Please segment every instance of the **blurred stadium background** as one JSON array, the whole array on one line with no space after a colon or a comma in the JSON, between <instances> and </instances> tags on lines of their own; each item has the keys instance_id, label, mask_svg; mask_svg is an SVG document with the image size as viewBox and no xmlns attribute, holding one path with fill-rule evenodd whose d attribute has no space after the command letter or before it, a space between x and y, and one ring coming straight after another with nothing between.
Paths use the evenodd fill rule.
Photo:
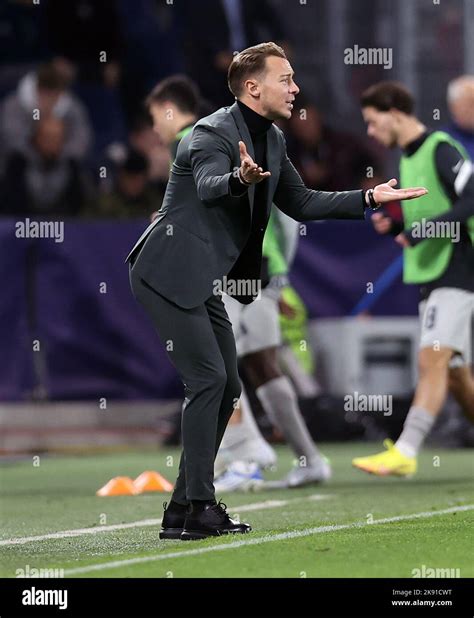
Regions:
<instances>
[{"instance_id":1,"label":"blurred stadium background","mask_svg":"<svg viewBox=\"0 0 474 618\"><path fill-rule=\"evenodd\" d=\"M440 3L422 0L241 0L231 4L215 0L40 0L5 0L0 7L0 242L2 279L8 283L0 299L0 337L3 355L0 377L0 454L7 458L23 453L60 452L82 453L97 449L178 444L182 388L144 313L131 295L124 258L162 199L170 164L168 150L159 140L143 107L143 99L161 78L183 72L198 82L208 111L233 102L224 78L233 51L268 39L281 43L288 52L301 90L298 105L309 111L304 136L293 121L285 126L290 154L310 188L330 190L373 186L377 179L397 176L396 153L388 156L366 138L357 98L365 87L382 79L399 79L415 93L420 118L429 126L455 131L446 102L448 81L462 74L474 74L474 3L470 0L444 0ZM400 250L391 238L378 237L369 223L337 223L311 224L301 239L291 281L307 305L316 379L321 390L302 402L307 423L317 440L377 439L397 434L407 411L416 376L417 290L401 284ZM473 444L473 439L450 400L431 439L448 446ZM394 395L394 415L344 412L343 395L354 392ZM18 238L17 223L29 217L64 222L64 239ZM393 49L393 67L344 64L344 50L355 46ZM260 414L259 421L270 440L280 439ZM40 106L42 119L33 123L31 109ZM240 21L229 7L240 7ZM375 285L373 293L366 294L368 282Z\"/></svg>"}]
</instances>

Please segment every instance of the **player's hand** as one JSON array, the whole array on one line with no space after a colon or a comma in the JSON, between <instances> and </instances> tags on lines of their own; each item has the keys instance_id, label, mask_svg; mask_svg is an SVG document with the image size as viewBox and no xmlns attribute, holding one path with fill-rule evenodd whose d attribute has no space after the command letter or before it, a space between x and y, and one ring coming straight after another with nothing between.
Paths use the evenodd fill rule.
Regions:
<instances>
[{"instance_id":1,"label":"player's hand","mask_svg":"<svg viewBox=\"0 0 474 618\"><path fill-rule=\"evenodd\" d=\"M376 203L381 204L399 200L408 200L417 198L426 195L429 191L423 187L418 187L402 189L397 189L393 188L397 185L397 179L392 179L386 183L378 185L373 189L373 196Z\"/></svg>"},{"instance_id":2,"label":"player's hand","mask_svg":"<svg viewBox=\"0 0 474 618\"><path fill-rule=\"evenodd\" d=\"M400 233L395 237L395 241L401 246L405 248L409 247L411 246L405 234L404 233Z\"/></svg>"},{"instance_id":3,"label":"player's hand","mask_svg":"<svg viewBox=\"0 0 474 618\"><path fill-rule=\"evenodd\" d=\"M393 224L393 220L391 218L380 212L376 212L372 215L371 220L375 229L379 234L386 234L390 232Z\"/></svg>"},{"instance_id":4,"label":"player's hand","mask_svg":"<svg viewBox=\"0 0 474 618\"><path fill-rule=\"evenodd\" d=\"M262 168L255 163L248 153L244 142L239 141L239 148L241 165L239 169L239 173L241 180L248 184L256 184L271 176L271 172L268 171L264 172Z\"/></svg>"}]
</instances>

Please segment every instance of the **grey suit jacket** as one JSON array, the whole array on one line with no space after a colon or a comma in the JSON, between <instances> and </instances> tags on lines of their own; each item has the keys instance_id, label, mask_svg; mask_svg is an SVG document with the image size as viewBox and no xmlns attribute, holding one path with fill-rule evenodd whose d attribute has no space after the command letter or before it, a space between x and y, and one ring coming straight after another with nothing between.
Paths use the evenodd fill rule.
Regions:
<instances>
[{"instance_id":1,"label":"grey suit jacket","mask_svg":"<svg viewBox=\"0 0 474 618\"><path fill-rule=\"evenodd\" d=\"M239 140L244 142L251 157L255 157L252 142L246 123L236 102L233 106L222 108L197 122L193 130L181 140L171 171L163 203L157 218L143 233L125 260L133 263L134 274L140 277L160 294L181 307L189 309L200 305L216 291L216 281L229 280L259 280L261 265L261 249L265 228L259 229L258 238L249 243L255 186L245 189L241 195L232 195L229 183L230 176L240 167ZM267 133L267 168L272 175L262 182L268 183L265 208L268 222L272 202L287 215L299 221L330 219L363 219L365 210L362 191L324 192L307 189L287 155L283 132L273 124ZM236 295L242 303L251 303L255 296Z\"/></svg>"}]
</instances>

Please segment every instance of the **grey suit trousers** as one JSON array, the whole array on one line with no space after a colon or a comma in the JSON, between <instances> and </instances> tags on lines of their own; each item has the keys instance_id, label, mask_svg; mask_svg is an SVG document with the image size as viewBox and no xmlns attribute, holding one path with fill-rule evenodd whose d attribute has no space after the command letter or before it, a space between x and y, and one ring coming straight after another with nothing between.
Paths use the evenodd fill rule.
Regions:
<instances>
[{"instance_id":1,"label":"grey suit trousers","mask_svg":"<svg viewBox=\"0 0 474 618\"><path fill-rule=\"evenodd\" d=\"M181 504L187 504L192 500L213 500L215 496L213 483L214 477L214 462L228 422L240 395L241 388L237 365L237 356L232 327L220 295L212 295L199 307L184 309L161 295L134 273L132 265L130 269L130 283L135 297L148 313L163 344L185 387L185 400L182 413L182 438L183 446L178 475L172 499Z\"/></svg>"}]
</instances>

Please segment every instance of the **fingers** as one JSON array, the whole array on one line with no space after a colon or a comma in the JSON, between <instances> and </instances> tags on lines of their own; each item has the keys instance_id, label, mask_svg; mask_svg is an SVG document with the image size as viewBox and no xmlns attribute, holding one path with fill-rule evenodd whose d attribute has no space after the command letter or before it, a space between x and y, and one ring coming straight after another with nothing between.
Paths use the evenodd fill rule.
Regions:
<instances>
[{"instance_id":1,"label":"fingers","mask_svg":"<svg viewBox=\"0 0 474 618\"><path fill-rule=\"evenodd\" d=\"M419 198L427 194L428 192L426 188L421 187L402 189L393 189L393 186L389 183L396 182L394 178L385 185L390 185L390 189L384 189L383 186L379 186L380 190L377 193L377 201L384 203L395 200L407 200Z\"/></svg>"},{"instance_id":2,"label":"fingers","mask_svg":"<svg viewBox=\"0 0 474 618\"><path fill-rule=\"evenodd\" d=\"M257 167L258 167L248 153L244 142L240 141L239 142L239 151L240 155L241 163L244 168L246 167L249 169L252 167L256 168Z\"/></svg>"},{"instance_id":3,"label":"fingers","mask_svg":"<svg viewBox=\"0 0 474 618\"><path fill-rule=\"evenodd\" d=\"M248 172L249 171L257 168L257 166L250 157L247 157L243 159L242 158L241 163L244 172Z\"/></svg>"},{"instance_id":4,"label":"fingers","mask_svg":"<svg viewBox=\"0 0 474 618\"><path fill-rule=\"evenodd\" d=\"M391 187L395 187L398 183L397 179L394 179L394 178L390 180L387 184L391 186Z\"/></svg>"},{"instance_id":5,"label":"fingers","mask_svg":"<svg viewBox=\"0 0 474 618\"><path fill-rule=\"evenodd\" d=\"M372 216L372 220L375 222L377 222L381 221L384 217L384 215L383 214L379 212L375 212Z\"/></svg>"},{"instance_id":6,"label":"fingers","mask_svg":"<svg viewBox=\"0 0 474 618\"><path fill-rule=\"evenodd\" d=\"M422 187L413 187L411 188L401 189L397 191L403 191L409 193L425 194L429 192L428 191L426 188Z\"/></svg>"},{"instance_id":7,"label":"fingers","mask_svg":"<svg viewBox=\"0 0 474 618\"><path fill-rule=\"evenodd\" d=\"M245 181L254 184L259 182L271 176L271 172L268 171L264 172L262 167L255 163L248 153L244 141L239 141L239 150L241 162L241 173Z\"/></svg>"},{"instance_id":8,"label":"fingers","mask_svg":"<svg viewBox=\"0 0 474 618\"><path fill-rule=\"evenodd\" d=\"M263 172L261 167L257 169L253 169L251 170L246 174L244 179L252 184L258 183L259 182L271 176L271 172L267 171L268 172Z\"/></svg>"},{"instance_id":9,"label":"fingers","mask_svg":"<svg viewBox=\"0 0 474 618\"><path fill-rule=\"evenodd\" d=\"M428 192L426 189L422 188L414 188L416 189L411 189L401 190L402 192L400 194L400 199L406 199L404 200L415 199L421 197L427 194Z\"/></svg>"}]
</instances>

